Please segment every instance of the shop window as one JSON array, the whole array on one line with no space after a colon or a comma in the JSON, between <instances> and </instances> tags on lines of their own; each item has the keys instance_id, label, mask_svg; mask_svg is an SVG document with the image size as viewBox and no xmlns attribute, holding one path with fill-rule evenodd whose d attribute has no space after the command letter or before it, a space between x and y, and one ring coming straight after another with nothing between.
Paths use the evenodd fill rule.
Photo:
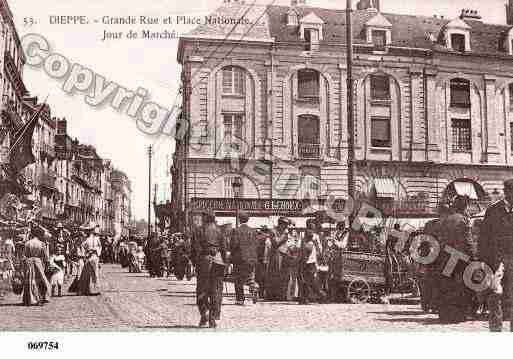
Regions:
<instances>
[{"instance_id":1,"label":"shop window","mask_svg":"<svg viewBox=\"0 0 513 359\"><path fill-rule=\"evenodd\" d=\"M454 79L450 81L451 101L451 107L469 108L471 104L470 99L470 81L463 79Z\"/></svg>"},{"instance_id":2,"label":"shop window","mask_svg":"<svg viewBox=\"0 0 513 359\"><path fill-rule=\"evenodd\" d=\"M471 138L471 123L469 119L452 119L452 148L454 152L464 152L471 151L472 147Z\"/></svg>"},{"instance_id":3,"label":"shop window","mask_svg":"<svg viewBox=\"0 0 513 359\"><path fill-rule=\"evenodd\" d=\"M464 34L451 34L451 45L453 50L460 52L465 52L465 43L466 39Z\"/></svg>"},{"instance_id":4,"label":"shop window","mask_svg":"<svg viewBox=\"0 0 513 359\"><path fill-rule=\"evenodd\" d=\"M371 87L371 96L372 100L390 100L390 80L388 76L384 75L373 75L370 77Z\"/></svg>"},{"instance_id":5,"label":"shop window","mask_svg":"<svg viewBox=\"0 0 513 359\"><path fill-rule=\"evenodd\" d=\"M371 146L379 148L387 148L391 147L391 139L390 118L384 117L371 117Z\"/></svg>"},{"instance_id":6,"label":"shop window","mask_svg":"<svg viewBox=\"0 0 513 359\"><path fill-rule=\"evenodd\" d=\"M314 70L304 69L298 71L298 97L302 99L315 99L319 98L319 92L320 88L319 83L319 72Z\"/></svg>"},{"instance_id":7,"label":"shop window","mask_svg":"<svg viewBox=\"0 0 513 359\"><path fill-rule=\"evenodd\" d=\"M223 74L222 84L223 88L223 95L239 95L241 96L245 94L245 73L243 69L234 66L224 67L222 74Z\"/></svg>"}]
</instances>

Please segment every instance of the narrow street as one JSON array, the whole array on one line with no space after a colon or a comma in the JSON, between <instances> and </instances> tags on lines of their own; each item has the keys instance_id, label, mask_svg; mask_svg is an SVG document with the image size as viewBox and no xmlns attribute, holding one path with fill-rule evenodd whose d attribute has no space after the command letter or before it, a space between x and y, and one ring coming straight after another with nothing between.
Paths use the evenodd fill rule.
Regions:
<instances>
[{"instance_id":1,"label":"narrow street","mask_svg":"<svg viewBox=\"0 0 513 359\"><path fill-rule=\"evenodd\" d=\"M147 273L133 274L117 265L102 265L102 295L97 297L81 297L66 294L63 298L53 298L50 303L42 307L24 307L20 305L22 297L11 295L0 301L0 330L30 330L35 331L92 330L198 330L198 315L195 303L195 281L178 281L173 278L150 279ZM439 325L436 316L423 314L416 303L380 305L376 304L357 305L345 304L332 304L300 306L295 303L279 302L260 302L255 305L249 303L242 307L234 305L233 288L230 284L223 300L222 317L217 330L248 330L267 331L308 330L312 331L329 330L360 331L364 330L397 331L487 331L487 323L482 321L468 322L458 325Z\"/></svg>"}]
</instances>

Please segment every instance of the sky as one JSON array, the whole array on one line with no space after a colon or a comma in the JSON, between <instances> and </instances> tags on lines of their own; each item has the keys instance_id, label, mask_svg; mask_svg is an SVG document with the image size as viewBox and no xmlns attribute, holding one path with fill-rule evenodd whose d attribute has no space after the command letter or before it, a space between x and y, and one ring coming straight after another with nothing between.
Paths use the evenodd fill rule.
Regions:
<instances>
[{"instance_id":1,"label":"sky","mask_svg":"<svg viewBox=\"0 0 513 359\"><path fill-rule=\"evenodd\" d=\"M141 30L142 26L89 24L85 25L62 25L49 23L51 16L87 16L93 19L100 19L104 16L171 16L178 15L205 16L222 4L223 0L150 0L143 2L139 0L8 0L19 34L36 33L42 35L49 41L52 51L62 54L73 63L77 63L89 68L107 79L134 91L139 87L147 89L151 100L171 110L176 97L180 79L180 67L176 60L178 40L130 40L126 39L103 41L103 30L116 31ZM25 66L24 81L31 94L43 99L49 94L48 102L52 109L52 116L65 117L68 121L68 132L73 137L77 137L81 142L95 145L101 157L111 159L115 167L126 172L132 183L132 208L135 219L146 218L148 195L148 169L147 146L154 145L155 150L152 173L153 183L158 185L157 198L162 201L170 197L168 167L174 148L174 143L166 136L150 137L140 132L131 118L109 107L93 108L85 103L83 94L68 95L62 89L62 81L52 79L41 69ZM505 0L441 0L419 1L381 0L382 11L406 14L435 15L453 18L458 16L462 8L477 9L485 22L501 24L505 23ZM307 5L329 8L344 8L346 2L342 0L307 0ZM147 25L148 30L174 29L179 33L187 33L193 27L185 25L170 26L160 25ZM288 5L290 0L276 0L275 4ZM268 4L273 2L260 0L256 3ZM36 23L28 27L31 17Z\"/></svg>"}]
</instances>

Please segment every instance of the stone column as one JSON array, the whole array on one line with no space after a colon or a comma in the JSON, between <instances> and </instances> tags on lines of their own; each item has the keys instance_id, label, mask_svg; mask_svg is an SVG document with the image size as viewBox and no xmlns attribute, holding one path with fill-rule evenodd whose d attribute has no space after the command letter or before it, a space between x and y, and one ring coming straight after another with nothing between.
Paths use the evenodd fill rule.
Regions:
<instances>
[{"instance_id":1,"label":"stone column","mask_svg":"<svg viewBox=\"0 0 513 359\"><path fill-rule=\"evenodd\" d=\"M436 82L437 70L433 68L425 68L424 70L425 94L424 92L425 115L426 137L426 141L429 159L433 159L433 155L429 155L429 152L440 152L440 123L437 122L436 109Z\"/></svg>"}]
</instances>

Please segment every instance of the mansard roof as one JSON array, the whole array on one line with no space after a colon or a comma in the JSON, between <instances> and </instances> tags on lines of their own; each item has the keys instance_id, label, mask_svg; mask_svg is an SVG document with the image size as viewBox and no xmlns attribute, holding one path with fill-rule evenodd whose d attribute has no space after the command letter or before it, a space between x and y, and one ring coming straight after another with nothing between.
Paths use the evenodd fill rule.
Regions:
<instances>
[{"instance_id":1,"label":"mansard roof","mask_svg":"<svg viewBox=\"0 0 513 359\"><path fill-rule=\"evenodd\" d=\"M511 26L488 24L479 20L465 19L448 19L433 17L384 13L377 13L375 9L371 10L353 10L353 23L354 43L359 44L366 44L365 26L374 22L391 25L391 46L425 49L430 49L440 51L452 51L445 47L444 36L448 24L469 27L472 53L487 55L508 56L502 48L504 38ZM212 14L212 18L238 18L243 16L246 21L238 25L232 33L228 36L228 40L240 41L242 39L249 42L253 41L283 43L298 43L303 42L296 28L287 25L287 15L292 8L288 6L272 6L229 3L220 7ZM320 43L341 44L346 44L346 17L345 10L305 7L294 7L300 19L311 19L318 18L323 23L323 38ZM182 39L193 38L218 39L223 40L233 28L233 24L224 25L204 23L186 35Z\"/></svg>"},{"instance_id":2,"label":"mansard roof","mask_svg":"<svg viewBox=\"0 0 513 359\"><path fill-rule=\"evenodd\" d=\"M310 12L310 13L302 18L301 18L300 22L302 23L313 24L324 24L324 21L320 18L313 12Z\"/></svg>"},{"instance_id":3,"label":"mansard roof","mask_svg":"<svg viewBox=\"0 0 513 359\"><path fill-rule=\"evenodd\" d=\"M377 13L374 17L369 20L365 25L371 27L385 28L389 28L393 26L392 25L381 13Z\"/></svg>"}]
</instances>

